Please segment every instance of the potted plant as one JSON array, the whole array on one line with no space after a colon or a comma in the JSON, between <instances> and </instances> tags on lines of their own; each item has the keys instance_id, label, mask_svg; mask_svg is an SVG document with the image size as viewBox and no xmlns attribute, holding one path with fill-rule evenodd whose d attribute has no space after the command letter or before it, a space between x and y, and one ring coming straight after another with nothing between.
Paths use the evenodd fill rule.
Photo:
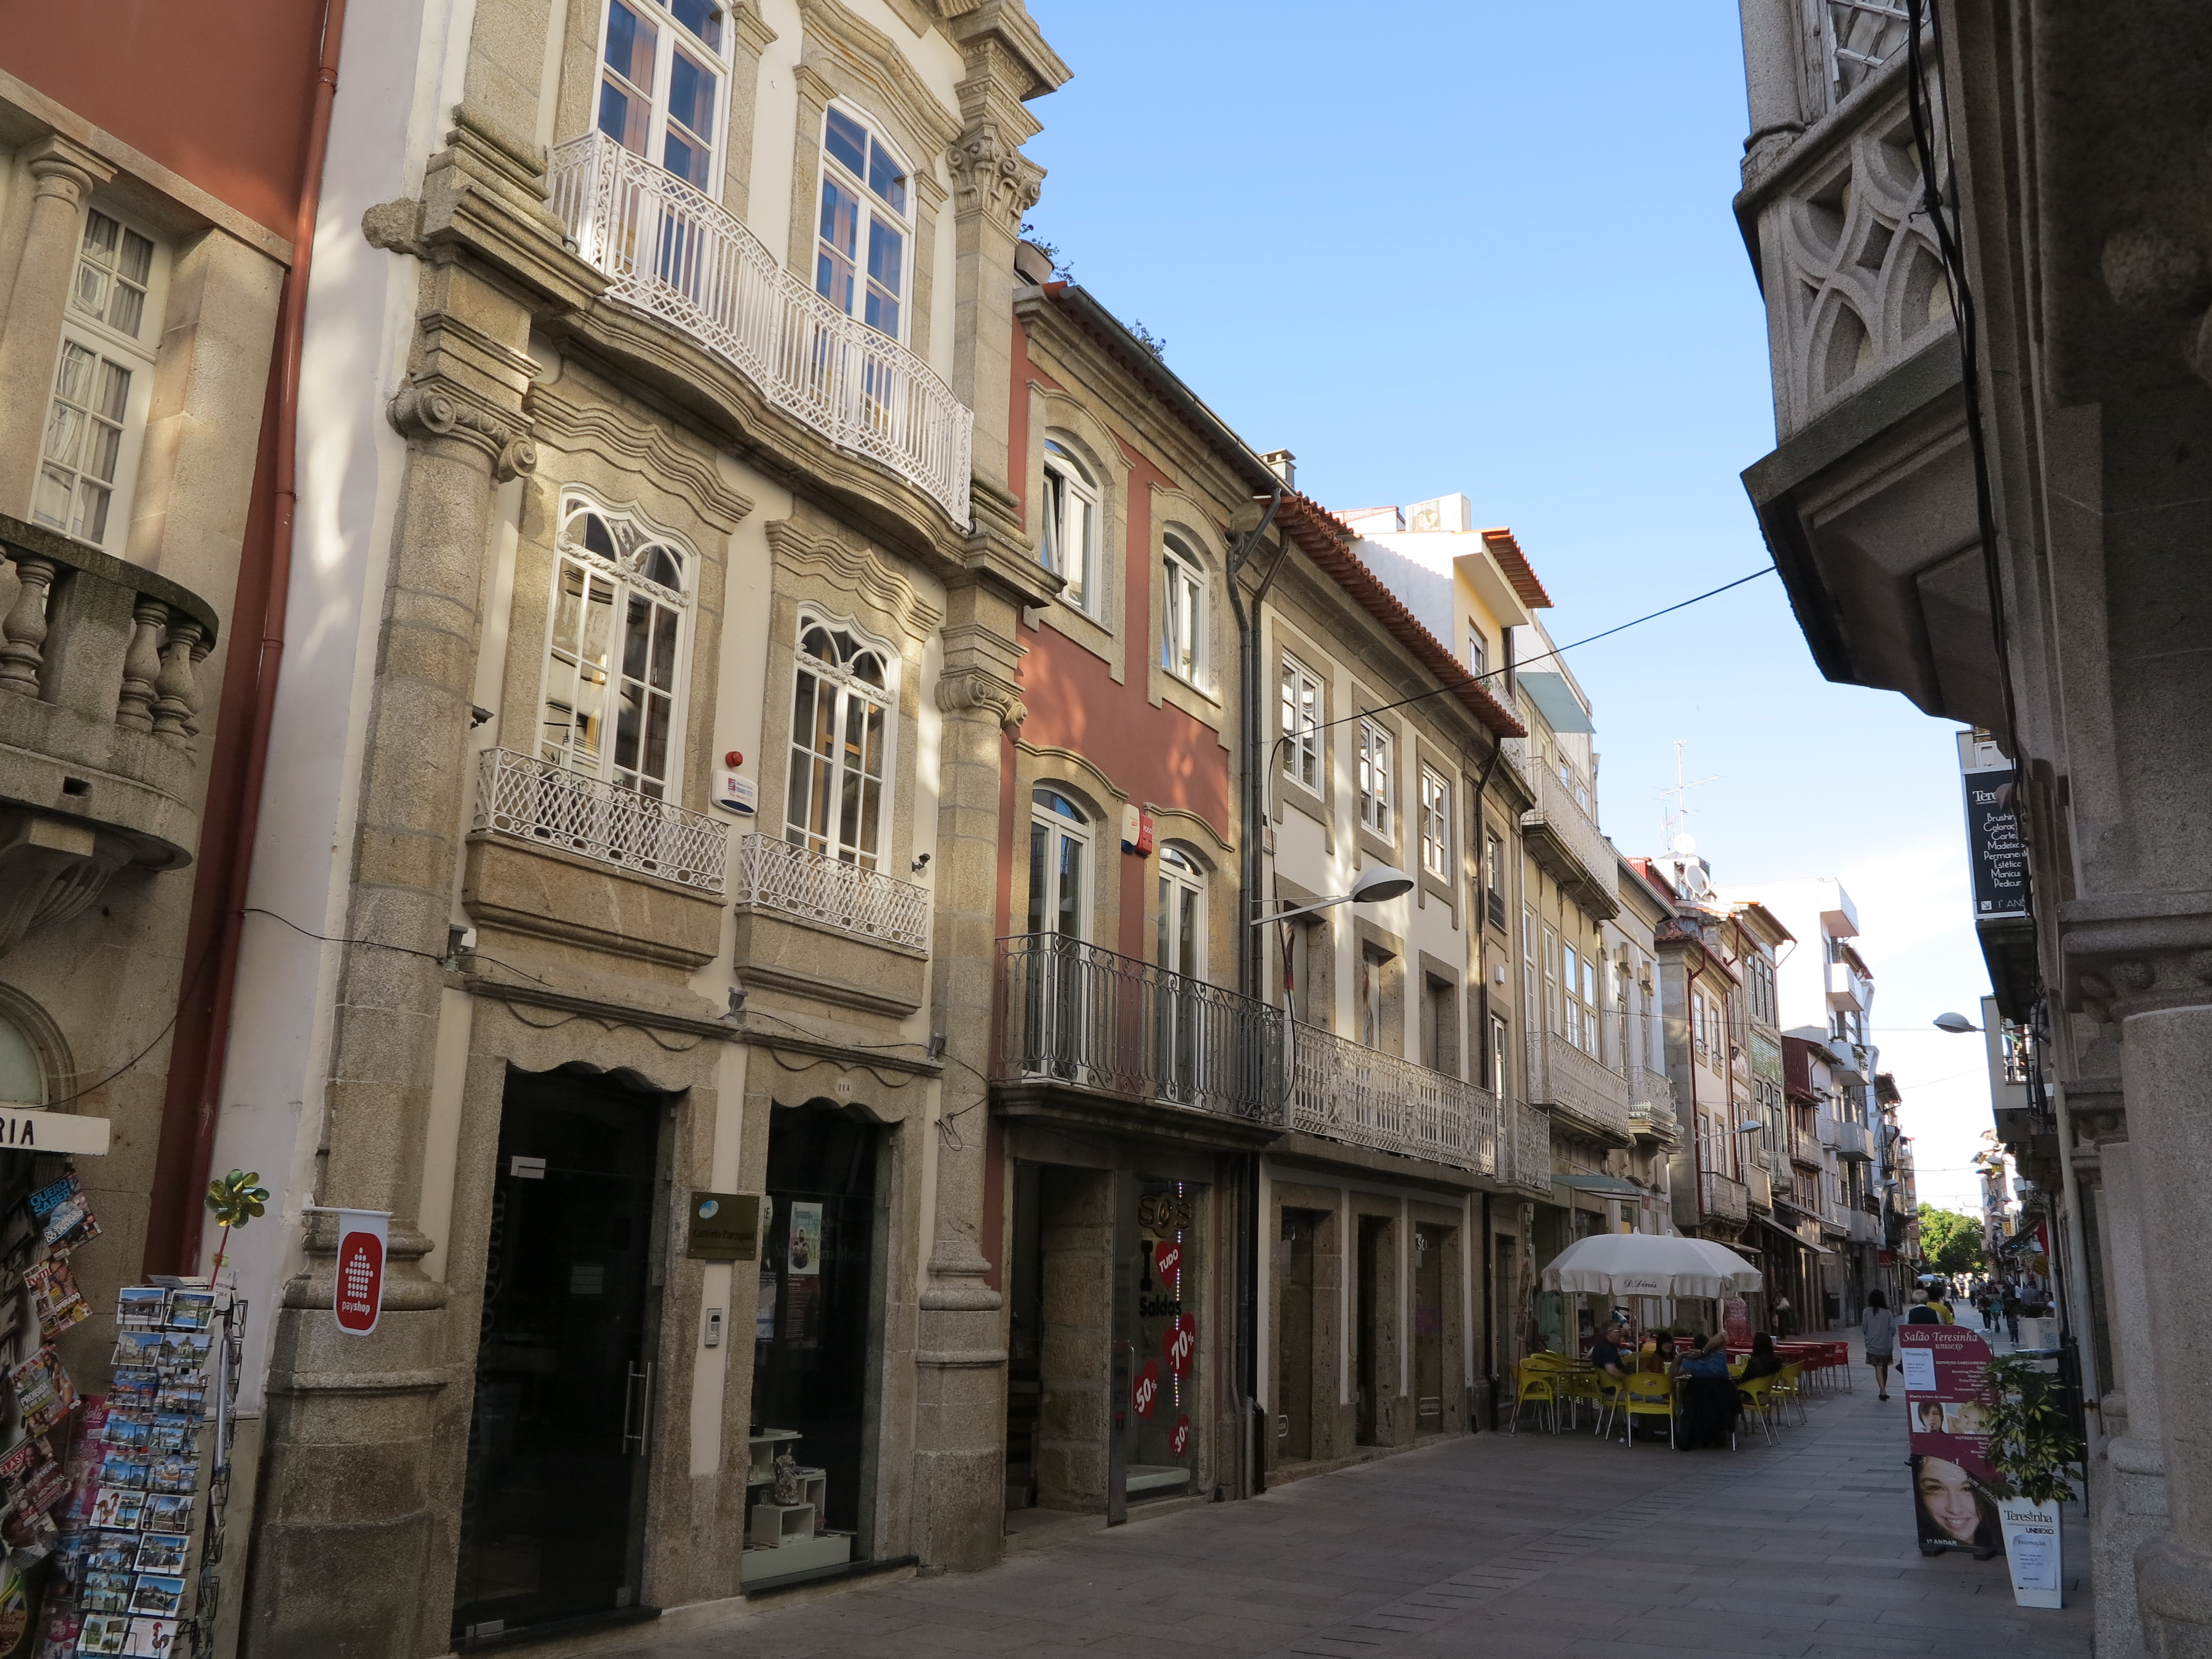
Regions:
<instances>
[{"instance_id":1,"label":"potted plant","mask_svg":"<svg viewBox=\"0 0 2212 1659\"><path fill-rule=\"evenodd\" d=\"M2067 1418L2059 1378L2024 1356L2010 1355L1991 1360L1985 1375L1989 1395L1984 1411L1986 1431L1985 1459L1992 1472L1991 1492L1996 1497L2017 1605L2057 1608L2063 1605L2059 1504L2077 1497L2071 1470L2085 1458L2086 1449Z\"/></svg>"}]
</instances>

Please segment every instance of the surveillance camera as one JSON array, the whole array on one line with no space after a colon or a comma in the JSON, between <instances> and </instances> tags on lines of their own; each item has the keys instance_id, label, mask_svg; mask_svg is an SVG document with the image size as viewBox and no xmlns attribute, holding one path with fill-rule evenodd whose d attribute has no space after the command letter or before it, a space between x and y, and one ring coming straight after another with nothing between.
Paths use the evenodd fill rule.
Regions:
<instances>
[{"instance_id":1,"label":"surveillance camera","mask_svg":"<svg viewBox=\"0 0 2212 1659\"><path fill-rule=\"evenodd\" d=\"M924 870L931 861L932 854L927 852L923 852L915 857L910 866L912 872L918 873Z\"/></svg>"}]
</instances>

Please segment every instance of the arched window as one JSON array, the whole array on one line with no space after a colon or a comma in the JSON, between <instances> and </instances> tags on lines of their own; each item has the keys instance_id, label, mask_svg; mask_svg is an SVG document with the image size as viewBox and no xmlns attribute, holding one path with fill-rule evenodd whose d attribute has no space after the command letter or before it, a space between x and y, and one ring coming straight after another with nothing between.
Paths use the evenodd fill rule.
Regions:
<instances>
[{"instance_id":1,"label":"arched window","mask_svg":"<svg viewBox=\"0 0 2212 1659\"><path fill-rule=\"evenodd\" d=\"M540 754L548 762L659 799L672 799L679 771L692 557L678 542L648 527L634 514L571 494L564 497L548 647Z\"/></svg>"},{"instance_id":2,"label":"arched window","mask_svg":"<svg viewBox=\"0 0 2212 1659\"><path fill-rule=\"evenodd\" d=\"M1044 565L1066 579L1060 599L1079 610L1090 611L1096 606L1096 572L1100 500L1098 487L1089 469L1060 441L1048 438L1045 447L1040 556Z\"/></svg>"},{"instance_id":3,"label":"arched window","mask_svg":"<svg viewBox=\"0 0 2212 1659\"><path fill-rule=\"evenodd\" d=\"M1088 816L1068 797L1048 787L1034 791L1031 819L1028 933L1051 933L1078 941L1087 937L1093 836Z\"/></svg>"},{"instance_id":4,"label":"arched window","mask_svg":"<svg viewBox=\"0 0 2212 1659\"><path fill-rule=\"evenodd\" d=\"M896 340L903 341L912 216L909 168L863 117L835 104L825 111L817 258L817 290L841 310Z\"/></svg>"},{"instance_id":5,"label":"arched window","mask_svg":"<svg viewBox=\"0 0 2212 1659\"><path fill-rule=\"evenodd\" d=\"M15 1024L0 1017L0 1103L35 1107L45 1105L48 1098L45 1063L37 1048Z\"/></svg>"},{"instance_id":6,"label":"arched window","mask_svg":"<svg viewBox=\"0 0 2212 1659\"><path fill-rule=\"evenodd\" d=\"M1156 957L1158 965L1196 980L1203 977L1206 969L1206 874L1192 854L1171 843L1162 846L1158 857L1158 910Z\"/></svg>"},{"instance_id":7,"label":"arched window","mask_svg":"<svg viewBox=\"0 0 2212 1659\"><path fill-rule=\"evenodd\" d=\"M880 868L882 828L893 693L891 653L845 625L813 612L800 613L791 735L792 750L785 839L827 856L872 870Z\"/></svg>"},{"instance_id":8,"label":"arched window","mask_svg":"<svg viewBox=\"0 0 2212 1659\"><path fill-rule=\"evenodd\" d=\"M1207 666L1205 658L1206 639L1206 586L1202 566L1196 555L1178 537L1170 536L1164 541L1161 666L1194 686L1205 684Z\"/></svg>"},{"instance_id":9,"label":"arched window","mask_svg":"<svg viewBox=\"0 0 2212 1659\"><path fill-rule=\"evenodd\" d=\"M600 131L703 191L713 191L722 141L720 118L727 70L723 9L712 0L608 0L603 26L597 124Z\"/></svg>"}]
</instances>

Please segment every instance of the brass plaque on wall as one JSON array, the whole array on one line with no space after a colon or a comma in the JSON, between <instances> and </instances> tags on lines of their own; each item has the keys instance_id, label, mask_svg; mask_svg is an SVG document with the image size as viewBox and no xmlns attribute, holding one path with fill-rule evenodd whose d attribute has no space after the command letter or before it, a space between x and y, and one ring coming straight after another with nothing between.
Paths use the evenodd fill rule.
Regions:
<instances>
[{"instance_id":1,"label":"brass plaque on wall","mask_svg":"<svg viewBox=\"0 0 2212 1659\"><path fill-rule=\"evenodd\" d=\"M690 1195L687 1255L690 1259L720 1261L752 1261L759 1258L761 1198L757 1195L693 1190Z\"/></svg>"}]
</instances>

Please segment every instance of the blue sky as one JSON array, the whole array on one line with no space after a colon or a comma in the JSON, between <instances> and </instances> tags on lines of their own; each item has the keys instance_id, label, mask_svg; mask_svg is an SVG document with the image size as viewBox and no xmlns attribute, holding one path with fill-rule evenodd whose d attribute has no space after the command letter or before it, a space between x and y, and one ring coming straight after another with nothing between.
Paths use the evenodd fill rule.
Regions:
<instances>
[{"instance_id":1,"label":"blue sky","mask_svg":"<svg viewBox=\"0 0 2212 1659\"><path fill-rule=\"evenodd\" d=\"M1165 339L1167 362L1255 447L1293 449L1302 489L1338 508L1467 493L1481 523L1511 526L1556 601L1546 621L1557 641L1575 640L1759 568L1768 560L1738 475L1773 446L1762 305L1731 210L1747 119L1735 7L1679 7L1655 18L1626 5L1581 12L1480 0L1356 9L1290 0L1267 8L1139 0L1030 0L1030 8L1076 78L1031 107L1046 129L1027 149L1050 173L1032 221L1103 304ZM1990 1117L1978 1041L1936 1034L1928 1021L1948 1007L1972 1015L1988 982L1972 936L1954 731L1895 696L1823 681L1772 577L1570 656L1597 710L1603 826L1625 852L1658 852L1678 739L1692 779L1691 829L1722 885L1837 875L1855 895L1877 988L1875 1024L1917 1143L1923 1196L1965 1206L1975 1189L1966 1166Z\"/></svg>"}]
</instances>

